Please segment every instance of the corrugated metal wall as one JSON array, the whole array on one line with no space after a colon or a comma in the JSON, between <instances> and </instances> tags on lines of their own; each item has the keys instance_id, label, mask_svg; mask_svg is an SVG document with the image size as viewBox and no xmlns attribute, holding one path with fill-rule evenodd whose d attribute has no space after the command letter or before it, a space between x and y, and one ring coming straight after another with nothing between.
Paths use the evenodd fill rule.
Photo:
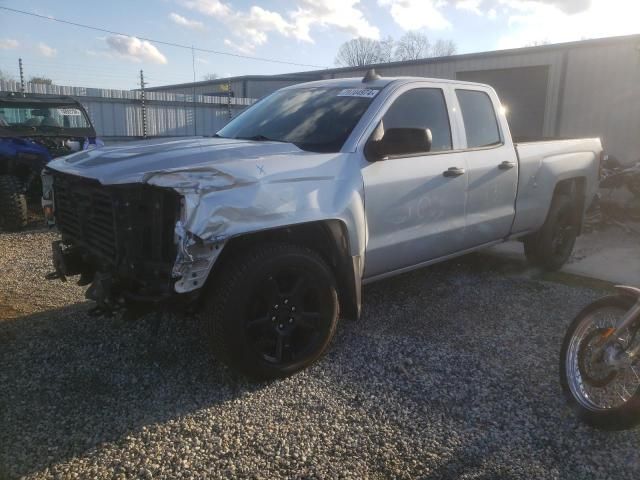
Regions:
<instances>
[{"instance_id":1,"label":"corrugated metal wall","mask_svg":"<svg viewBox=\"0 0 640 480\"><path fill-rule=\"evenodd\" d=\"M229 121L229 114L234 115L252 103L254 99L186 95L166 92L146 92L147 136L171 136L212 135ZM143 135L141 91L130 91L43 85L26 83L26 92L74 96L81 102L89 114L99 136L104 138L115 137L139 137ZM20 83L11 81L0 81L0 91L16 92L20 91Z\"/></svg>"},{"instance_id":2,"label":"corrugated metal wall","mask_svg":"<svg viewBox=\"0 0 640 480\"><path fill-rule=\"evenodd\" d=\"M577 49L569 53L567 61L566 86L563 93L562 106L559 112L559 134L569 136L598 136L602 138L606 151L616 156L625 163L640 161L640 41L619 45L604 45L586 49Z\"/></svg>"}]
</instances>

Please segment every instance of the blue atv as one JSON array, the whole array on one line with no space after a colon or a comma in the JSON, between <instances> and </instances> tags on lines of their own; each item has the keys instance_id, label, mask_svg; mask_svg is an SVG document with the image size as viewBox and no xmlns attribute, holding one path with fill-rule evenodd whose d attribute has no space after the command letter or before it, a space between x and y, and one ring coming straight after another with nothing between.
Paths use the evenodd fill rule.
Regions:
<instances>
[{"instance_id":1,"label":"blue atv","mask_svg":"<svg viewBox=\"0 0 640 480\"><path fill-rule=\"evenodd\" d=\"M0 93L0 229L10 231L19 230L27 224L27 204L40 200L41 192L40 173L45 165L54 158L102 145L84 108L79 102L70 97L33 94Z\"/></svg>"}]
</instances>

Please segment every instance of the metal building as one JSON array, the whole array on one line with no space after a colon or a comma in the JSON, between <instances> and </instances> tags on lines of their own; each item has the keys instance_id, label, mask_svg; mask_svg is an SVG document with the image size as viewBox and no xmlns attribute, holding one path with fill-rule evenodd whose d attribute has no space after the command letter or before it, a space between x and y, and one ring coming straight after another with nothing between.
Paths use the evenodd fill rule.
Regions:
<instances>
[{"instance_id":1,"label":"metal building","mask_svg":"<svg viewBox=\"0 0 640 480\"><path fill-rule=\"evenodd\" d=\"M417 76L456 79L488 83L495 88L508 111L512 133L518 138L597 136L602 138L606 151L626 163L640 162L640 35L634 35L524 48L374 65L377 72L384 76ZM228 84L235 96L258 98L287 85L319 79L362 76L369 67L341 68L272 76L250 76L152 88L148 90L182 93L192 93L195 87L197 94L218 95Z\"/></svg>"}]
</instances>

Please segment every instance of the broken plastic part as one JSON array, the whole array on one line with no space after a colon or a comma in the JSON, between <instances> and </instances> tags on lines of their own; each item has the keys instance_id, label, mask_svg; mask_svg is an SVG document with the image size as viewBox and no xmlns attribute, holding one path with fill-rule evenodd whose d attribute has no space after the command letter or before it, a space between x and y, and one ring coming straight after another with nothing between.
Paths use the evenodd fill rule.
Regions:
<instances>
[{"instance_id":1,"label":"broken plastic part","mask_svg":"<svg viewBox=\"0 0 640 480\"><path fill-rule=\"evenodd\" d=\"M197 289L203 286L215 261L220 253L224 244L222 240L205 242L198 238L193 234L185 229L182 221L177 221L175 228L175 233L178 249L178 253L172 271L172 276L178 279L174 287L176 292L181 293L189 292Z\"/></svg>"}]
</instances>

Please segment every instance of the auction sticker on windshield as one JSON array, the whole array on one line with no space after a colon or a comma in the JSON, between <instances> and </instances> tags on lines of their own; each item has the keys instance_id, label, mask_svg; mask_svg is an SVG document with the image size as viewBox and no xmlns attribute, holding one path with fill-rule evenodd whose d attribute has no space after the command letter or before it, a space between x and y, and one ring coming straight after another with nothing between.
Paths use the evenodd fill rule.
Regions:
<instances>
[{"instance_id":1,"label":"auction sticker on windshield","mask_svg":"<svg viewBox=\"0 0 640 480\"><path fill-rule=\"evenodd\" d=\"M80 116L81 114L80 110L73 108L59 108L57 109L60 114L64 116Z\"/></svg>"},{"instance_id":2,"label":"auction sticker on windshield","mask_svg":"<svg viewBox=\"0 0 640 480\"><path fill-rule=\"evenodd\" d=\"M338 94L338 96L358 97L371 98L375 97L379 90L369 89L342 89Z\"/></svg>"}]
</instances>

